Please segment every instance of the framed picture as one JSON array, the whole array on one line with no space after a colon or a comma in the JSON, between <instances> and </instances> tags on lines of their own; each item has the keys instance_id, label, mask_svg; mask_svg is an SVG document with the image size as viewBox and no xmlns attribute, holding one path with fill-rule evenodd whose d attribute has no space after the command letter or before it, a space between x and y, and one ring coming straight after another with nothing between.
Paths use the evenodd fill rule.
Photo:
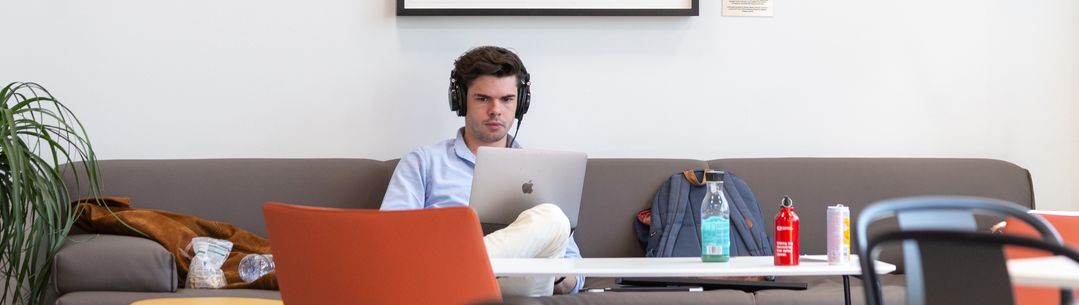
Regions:
<instances>
[{"instance_id":1,"label":"framed picture","mask_svg":"<svg viewBox=\"0 0 1079 305\"><path fill-rule=\"evenodd\" d=\"M397 0L397 16L695 16L699 15L698 0Z\"/></svg>"}]
</instances>

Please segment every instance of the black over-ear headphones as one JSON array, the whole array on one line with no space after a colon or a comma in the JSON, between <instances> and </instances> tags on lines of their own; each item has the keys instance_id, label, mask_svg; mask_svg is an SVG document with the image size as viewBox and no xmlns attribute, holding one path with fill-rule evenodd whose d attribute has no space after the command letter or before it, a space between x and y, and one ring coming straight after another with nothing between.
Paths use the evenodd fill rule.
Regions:
<instances>
[{"instance_id":1,"label":"black over-ear headphones","mask_svg":"<svg viewBox=\"0 0 1079 305\"><path fill-rule=\"evenodd\" d=\"M449 91L448 93L451 110L456 112L457 115L462 117L466 115L467 111L467 86L456 71L452 69L451 73ZM530 76L526 71L522 79L518 79L517 89L517 107L514 116L518 121L522 120L525 113L527 113L530 103Z\"/></svg>"}]
</instances>

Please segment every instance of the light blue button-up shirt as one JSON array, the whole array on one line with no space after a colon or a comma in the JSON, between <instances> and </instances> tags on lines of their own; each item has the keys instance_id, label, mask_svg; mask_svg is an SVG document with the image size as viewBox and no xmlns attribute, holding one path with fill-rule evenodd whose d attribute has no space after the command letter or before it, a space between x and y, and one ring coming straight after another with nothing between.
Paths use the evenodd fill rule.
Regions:
<instances>
[{"instance_id":1,"label":"light blue button-up shirt","mask_svg":"<svg viewBox=\"0 0 1079 305\"><path fill-rule=\"evenodd\" d=\"M380 210L402 210L438 207L467 206L469 202L476 158L463 141L463 128L458 131L455 139L449 139L435 144L418 147L401 158L391 179L381 206ZM565 258L581 258L577 245L571 233L567 245ZM577 284L574 293L582 288L585 280L583 276L577 278ZM513 147L520 147L515 142Z\"/></svg>"}]
</instances>

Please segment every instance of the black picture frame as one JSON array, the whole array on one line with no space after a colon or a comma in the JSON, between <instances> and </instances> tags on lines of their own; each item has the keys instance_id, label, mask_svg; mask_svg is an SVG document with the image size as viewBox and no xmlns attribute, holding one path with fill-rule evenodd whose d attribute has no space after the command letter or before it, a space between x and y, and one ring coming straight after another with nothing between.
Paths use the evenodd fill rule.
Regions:
<instances>
[{"instance_id":1,"label":"black picture frame","mask_svg":"<svg viewBox=\"0 0 1079 305\"><path fill-rule=\"evenodd\" d=\"M691 8L685 9L634 9L630 8L622 9L581 9L577 8L555 9L486 9L464 8L458 9L454 8L440 9L405 9L405 0L397 0L396 16L699 16L699 0L691 0Z\"/></svg>"}]
</instances>

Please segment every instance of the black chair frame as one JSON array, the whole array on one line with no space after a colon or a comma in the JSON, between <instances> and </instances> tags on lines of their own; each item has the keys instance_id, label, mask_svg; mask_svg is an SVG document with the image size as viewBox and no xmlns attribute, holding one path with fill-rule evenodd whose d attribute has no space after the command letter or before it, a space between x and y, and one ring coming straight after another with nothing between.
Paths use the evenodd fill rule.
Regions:
<instances>
[{"instance_id":1,"label":"black chair frame","mask_svg":"<svg viewBox=\"0 0 1079 305\"><path fill-rule=\"evenodd\" d=\"M954 241L976 243L988 245L1015 245L1043 250L1058 255L1063 255L1079 263L1079 252L1064 246L1061 237L1049 223L1037 215L1029 214L1027 209L1017 204L993 199L970 197L946 196L936 197L916 197L887 200L870 205L860 213L857 222L857 236L859 252L864 256L860 261L866 299L868 305L878 305L883 303L883 296L873 262L881 244L911 240L916 241ZM1029 224L1042 235L1042 240L1025 237L993 234L986 232L981 232L946 230L903 230L881 233L869 238L867 232L869 225L878 220L895 216L906 211L977 211L988 212L1002 216L1010 216ZM1061 304L1072 304L1073 294L1071 289L1061 289Z\"/></svg>"}]
</instances>

